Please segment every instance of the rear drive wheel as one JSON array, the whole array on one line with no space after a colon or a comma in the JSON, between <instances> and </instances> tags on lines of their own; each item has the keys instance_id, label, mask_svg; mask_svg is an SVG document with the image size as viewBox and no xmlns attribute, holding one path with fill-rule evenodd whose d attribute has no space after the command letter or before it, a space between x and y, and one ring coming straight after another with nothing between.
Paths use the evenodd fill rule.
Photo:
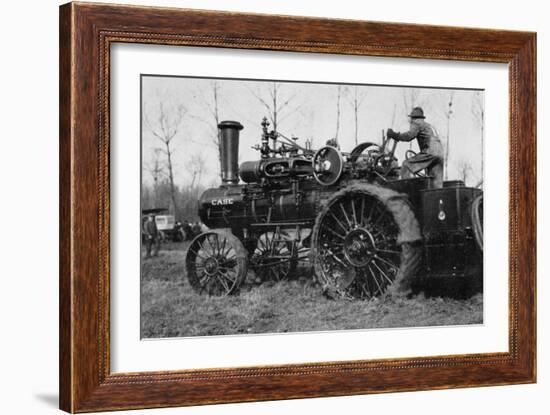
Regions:
<instances>
[{"instance_id":1,"label":"rear drive wheel","mask_svg":"<svg viewBox=\"0 0 550 415\"><path fill-rule=\"evenodd\" d=\"M406 292L421 259L421 250L417 243L420 239L419 225L405 197L392 190L369 184L352 184L331 197L317 218L313 231L313 260L316 276L323 286L325 294L332 298L353 298L368 299L382 295L391 288Z\"/></svg>"}]
</instances>

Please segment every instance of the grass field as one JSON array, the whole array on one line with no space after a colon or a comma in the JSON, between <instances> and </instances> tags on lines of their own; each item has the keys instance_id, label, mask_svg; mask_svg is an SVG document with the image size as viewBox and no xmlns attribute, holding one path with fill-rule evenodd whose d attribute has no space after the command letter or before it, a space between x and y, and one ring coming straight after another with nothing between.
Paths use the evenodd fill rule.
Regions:
<instances>
[{"instance_id":1,"label":"grass field","mask_svg":"<svg viewBox=\"0 0 550 415\"><path fill-rule=\"evenodd\" d=\"M164 244L159 257L143 261L141 287L141 333L143 338L150 338L260 333L272 333L401 327L478 324L483 322L483 298L481 293L464 300L436 297L427 298L422 293L410 299L390 297L368 301L331 300L324 297L319 287L303 279L257 285L245 284L239 295L220 298L196 294L191 288L185 276L184 257L187 244Z\"/></svg>"}]
</instances>

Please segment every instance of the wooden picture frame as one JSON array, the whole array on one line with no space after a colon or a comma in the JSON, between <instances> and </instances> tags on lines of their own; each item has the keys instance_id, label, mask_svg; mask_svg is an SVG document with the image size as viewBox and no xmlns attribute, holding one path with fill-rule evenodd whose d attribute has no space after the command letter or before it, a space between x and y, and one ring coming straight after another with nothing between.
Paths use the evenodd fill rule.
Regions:
<instances>
[{"instance_id":1,"label":"wooden picture frame","mask_svg":"<svg viewBox=\"0 0 550 415\"><path fill-rule=\"evenodd\" d=\"M527 383L536 381L536 34L523 32L251 14L97 4L71 3L60 7L60 408L69 412L83 412L328 396ZM109 103L110 45L119 43L206 46L224 48L252 49L504 63L509 64L510 177L509 352L376 360L293 364L277 366L136 373L110 373L110 282Z\"/></svg>"}]
</instances>

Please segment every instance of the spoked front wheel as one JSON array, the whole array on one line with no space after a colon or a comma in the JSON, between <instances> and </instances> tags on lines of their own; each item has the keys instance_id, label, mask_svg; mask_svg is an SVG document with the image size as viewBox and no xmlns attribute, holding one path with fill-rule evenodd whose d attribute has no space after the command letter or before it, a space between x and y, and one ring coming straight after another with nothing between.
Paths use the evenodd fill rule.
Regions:
<instances>
[{"instance_id":1,"label":"spoked front wheel","mask_svg":"<svg viewBox=\"0 0 550 415\"><path fill-rule=\"evenodd\" d=\"M191 243L188 249L186 257L186 273L191 286L196 292L216 296L224 296L236 293L246 277L247 269L247 256L246 251L239 239L230 233L222 231L209 231L198 235Z\"/></svg>"}]
</instances>

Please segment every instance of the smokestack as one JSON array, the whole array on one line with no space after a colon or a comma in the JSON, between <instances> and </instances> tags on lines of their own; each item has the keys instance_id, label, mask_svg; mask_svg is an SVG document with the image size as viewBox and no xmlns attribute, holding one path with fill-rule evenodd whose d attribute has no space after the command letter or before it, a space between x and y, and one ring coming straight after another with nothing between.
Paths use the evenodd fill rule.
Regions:
<instances>
[{"instance_id":1,"label":"smokestack","mask_svg":"<svg viewBox=\"0 0 550 415\"><path fill-rule=\"evenodd\" d=\"M238 162L239 140L239 133L244 127L239 122L233 121L223 121L218 125L220 142L221 168L221 172L222 182L225 184L238 184L239 180L238 173Z\"/></svg>"}]
</instances>

